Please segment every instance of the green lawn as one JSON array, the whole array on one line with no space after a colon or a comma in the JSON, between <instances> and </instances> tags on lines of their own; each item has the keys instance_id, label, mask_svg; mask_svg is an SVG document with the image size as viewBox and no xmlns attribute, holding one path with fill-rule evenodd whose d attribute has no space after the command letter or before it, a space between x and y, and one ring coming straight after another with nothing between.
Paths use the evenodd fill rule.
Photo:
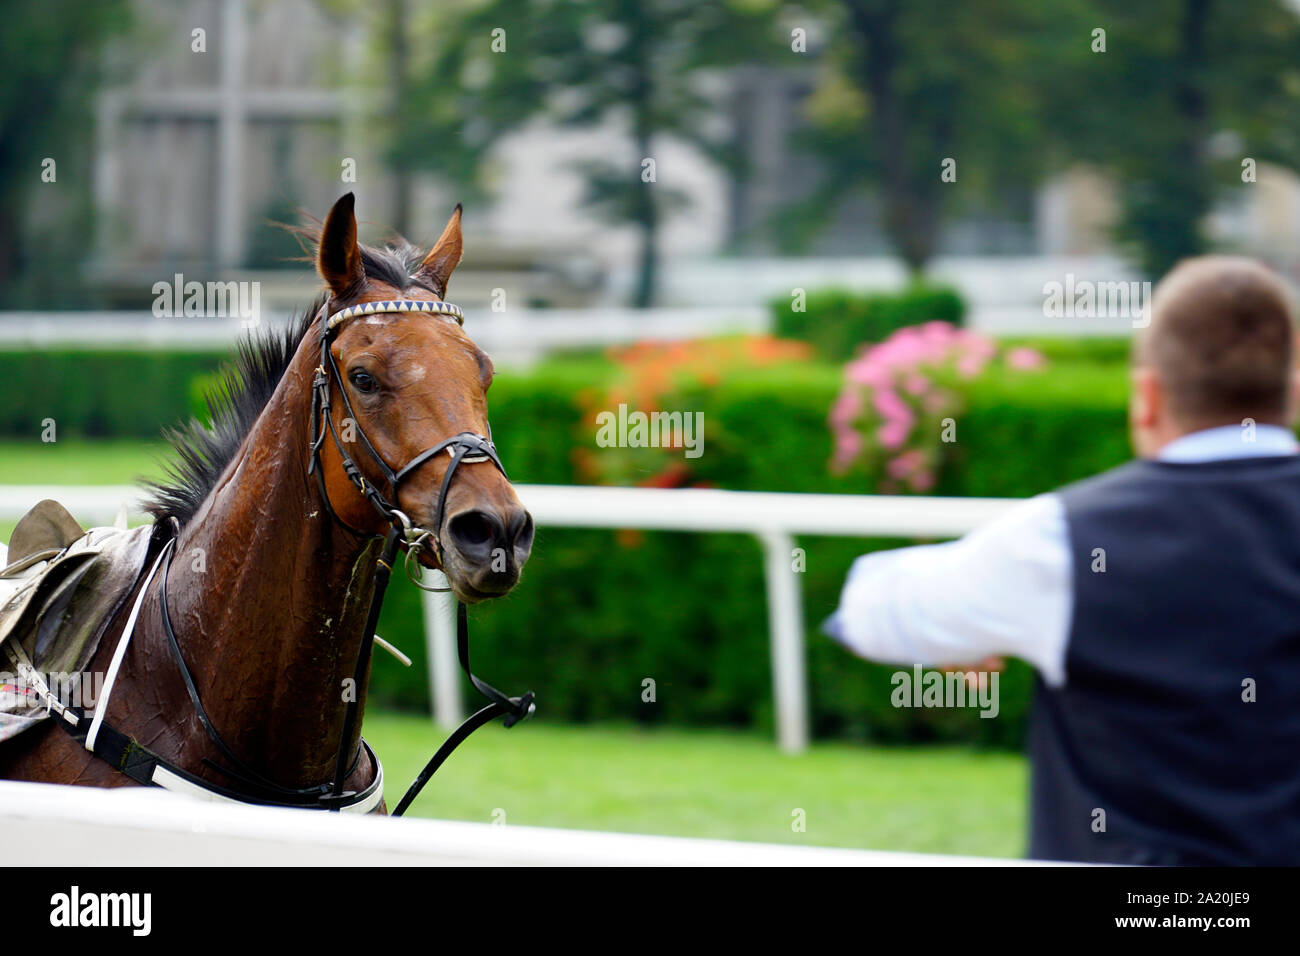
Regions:
<instances>
[{"instance_id":1,"label":"green lawn","mask_svg":"<svg viewBox=\"0 0 1300 956\"><path fill-rule=\"evenodd\" d=\"M1024 851L1026 764L1020 756L949 748L886 749L823 742L797 758L781 754L772 741L760 735L712 731L640 730L624 726L568 727L529 721L507 731L497 723L479 730L449 759L410 810L410 815L491 823L498 808L512 824L771 842L1003 857L1022 856ZM427 718L378 713L366 716L364 733L384 763L388 804L392 808L444 736ZM792 824L797 808L805 812L806 832L794 832Z\"/></svg>"},{"instance_id":2,"label":"green lawn","mask_svg":"<svg viewBox=\"0 0 1300 956\"><path fill-rule=\"evenodd\" d=\"M0 441L0 484L130 484L139 476L156 477L161 474L160 460L165 457L168 448L161 442L149 443L132 440L108 441L89 441L77 439L64 439L46 444L36 439L18 440L12 438Z\"/></svg>"}]
</instances>

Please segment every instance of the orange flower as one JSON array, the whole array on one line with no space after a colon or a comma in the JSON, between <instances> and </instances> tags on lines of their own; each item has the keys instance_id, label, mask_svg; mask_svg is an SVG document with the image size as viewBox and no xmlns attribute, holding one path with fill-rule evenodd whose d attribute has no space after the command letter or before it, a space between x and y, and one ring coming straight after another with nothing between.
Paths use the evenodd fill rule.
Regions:
<instances>
[{"instance_id":1,"label":"orange flower","mask_svg":"<svg viewBox=\"0 0 1300 956\"><path fill-rule=\"evenodd\" d=\"M647 413L684 407L686 391L715 388L735 374L758 365L804 361L813 353L808 345L767 336L741 335L709 340L663 341L646 340L607 349L606 354L618 367L612 381L603 389L581 392L577 401L589 414L588 421L594 424L597 414L625 404ZM678 487L692 483L689 463L682 461L679 448L663 447L629 453L619 449L605 449L601 455L587 455L575 459L575 465L593 480L619 484L657 458L666 463L664 469L641 484L652 487Z\"/></svg>"}]
</instances>

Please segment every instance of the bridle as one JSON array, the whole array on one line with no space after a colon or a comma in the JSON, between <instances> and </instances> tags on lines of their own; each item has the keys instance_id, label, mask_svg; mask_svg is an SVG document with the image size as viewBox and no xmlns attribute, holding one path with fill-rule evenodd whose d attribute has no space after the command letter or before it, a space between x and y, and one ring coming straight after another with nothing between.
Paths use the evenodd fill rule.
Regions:
<instances>
[{"instance_id":1,"label":"bridle","mask_svg":"<svg viewBox=\"0 0 1300 956\"><path fill-rule=\"evenodd\" d=\"M326 510L334 521L358 537L384 540L375 570L375 586L353 675L355 692L347 702L332 783L293 789L275 783L241 761L218 733L204 707L176 637L167 605L167 577L180 528L174 517L169 523L172 531L143 583L118 644L94 715L62 704L30 666L21 667L38 693L61 719L60 723L89 750L141 784L187 792L210 799L307 809L373 811L382 799L383 769L372 749L360 737L357 755L349 760L348 743L356 725L359 702L375 640L375 630L397 552L405 546L407 575L424 590L450 591L421 584L419 554L430 546L441 566L443 551L440 538L448 492L460 465L490 462L508 479L491 438L465 431L429 447L395 471L377 451L355 416L330 346L341 325L354 316L387 313L428 313L452 317L463 325L463 312L450 302L395 299L365 303L326 315L327 303L321 307L321 359L312 382L312 426L308 472L316 475ZM112 686L149 586L161 565L160 612L168 644L200 723L226 764L204 758L203 763L238 784L241 790L218 786L179 767L104 722ZM423 465L444 451L451 457L440 488L433 529L418 527L380 489L366 480L339 435L331 415L331 384L335 382L360 442L386 480L393 500L402 482ZM442 763L475 730L501 715L509 728L535 711L534 692L511 698L471 673L466 607L457 601L457 638L459 663L476 689L490 701L449 735L404 795L391 815L401 817ZM389 526L384 534L369 533L350 527L334 510L325 484L320 456L326 433L333 437L345 473ZM354 772L365 754L375 771L372 781L362 792L344 791L345 780Z\"/></svg>"},{"instance_id":2,"label":"bridle","mask_svg":"<svg viewBox=\"0 0 1300 956\"><path fill-rule=\"evenodd\" d=\"M313 380L311 457L309 473L316 473L324 504L334 520L358 536L366 535L347 524L333 509L324 480L319 454L327 434L332 438L340 457L345 474L386 522L396 528L415 558L422 549L432 542L436 558L441 564L442 556L439 534L444 516L447 493L457 468L462 463L492 462L504 477L508 477L491 440L471 432L462 432L417 454L406 465L395 471L379 453L360 426L330 348L336 332L347 320L358 316L402 312L422 312L450 316L463 325L463 313L457 305L441 301L385 300L349 307L333 313L324 323L321 336L321 357ZM337 382L346 413L362 446L383 475L395 500L400 483L426 462L445 450L451 458L441 486L433 530L416 527L374 484L367 482L342 441L331 416L331 382Z\"/></svg>"},{"instance_id":3,"label":"bridle","mask_svg":"<svg viewBox=\"0 0 1300 956\"><path fill-rule=\"evenodd\" d=\"M321 358L313 380L311 459L308 472L316 475L324 504L334 520L355 534L364 534L346 524L332 507L319 456L327 433L333 440L346 475L389 526L377 565L374 591L354 675L355 687L363 686L383 599L399 546L406 545L406 569L414 584L428 590L449 590L424 586L420 580L419 552L430 545L440 566L444 556L440 537L449 489L460 465L490 462L509 480L491 438L465 431L423 450L395 472L379 453L358 422L330 347L336 333L346 320L363 315L417 312L449 316L463 326L463 310L448 301L400 300L373 301L339 310L324 320L326 306L322 306ZM451 457L441 482L433 529L418 527L377 487L366 480L342 441L331 415L330 382L336 382L348 418L354 423L356 436L389 485L391 496L396 500L401 482L444 450ZM467 614L463 602L457 601L458 654L463 671L490 703L463 722L445 741L391 814L400 817L446 758L473 730L502 715L508 728L535 712L535 696L532 690L519 697L509 697L472 673L469 661ZM330 801L344 799L343 783L349 774L346 748L355 724L359 695L353 695L347 705Z\"/></svg>"}]
</instances>

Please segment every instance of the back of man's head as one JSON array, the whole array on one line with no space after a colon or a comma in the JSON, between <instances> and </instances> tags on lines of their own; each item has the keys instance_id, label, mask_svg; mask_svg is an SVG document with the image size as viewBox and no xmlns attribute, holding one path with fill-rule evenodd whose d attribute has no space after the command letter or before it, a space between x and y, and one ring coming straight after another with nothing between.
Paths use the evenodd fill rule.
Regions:
<instances>
[{"instance_id":1,"label":"back of man's head","mask_svg":"<svg viewBox=\"0 0 1300 956\"><path fill-rule=\"evenodd\" d=\"M1285 424L1290 412L1295 320L1290 294L1278 276L1259 262L1239 256L1206 256L1183 261L1156 286L1151 305L1151 323L1136 343L1135 364L1152 372L1163 396L1163 415L1181 433L1251 419L1257 422Z\"/></svg>"}]
</instances>

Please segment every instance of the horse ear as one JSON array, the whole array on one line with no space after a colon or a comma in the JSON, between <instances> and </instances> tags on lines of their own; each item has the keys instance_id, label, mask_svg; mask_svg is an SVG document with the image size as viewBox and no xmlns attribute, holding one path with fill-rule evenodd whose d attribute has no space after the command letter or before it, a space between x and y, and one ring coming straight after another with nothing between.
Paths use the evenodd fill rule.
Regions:
<instances>
[{"instance_id":1,"label":"horse ear","mask_svg":"<svg viewBox=\"0 0 1300 956\"><path fill-rule=\"evenodd\" d=\"M337 201L326 218L319 242L317 261L318 271L337 299L344 300L357 293L366 279L357 240L357 229L354 211L355 197L350 191Z\"/></svg>"},{"instance_id":2,"label":"horse ear","mask_svg":"<svg viewBox=\"0 0 1300 956\"><path fill-rule=\"evenodd\" d=\"M451 274L462 259L462 237L461 226L462 204L457 204L442 234L417 270L417 274L430 282L439 298L446 295L447 284Z\"/></svg>"}]
</instances>

